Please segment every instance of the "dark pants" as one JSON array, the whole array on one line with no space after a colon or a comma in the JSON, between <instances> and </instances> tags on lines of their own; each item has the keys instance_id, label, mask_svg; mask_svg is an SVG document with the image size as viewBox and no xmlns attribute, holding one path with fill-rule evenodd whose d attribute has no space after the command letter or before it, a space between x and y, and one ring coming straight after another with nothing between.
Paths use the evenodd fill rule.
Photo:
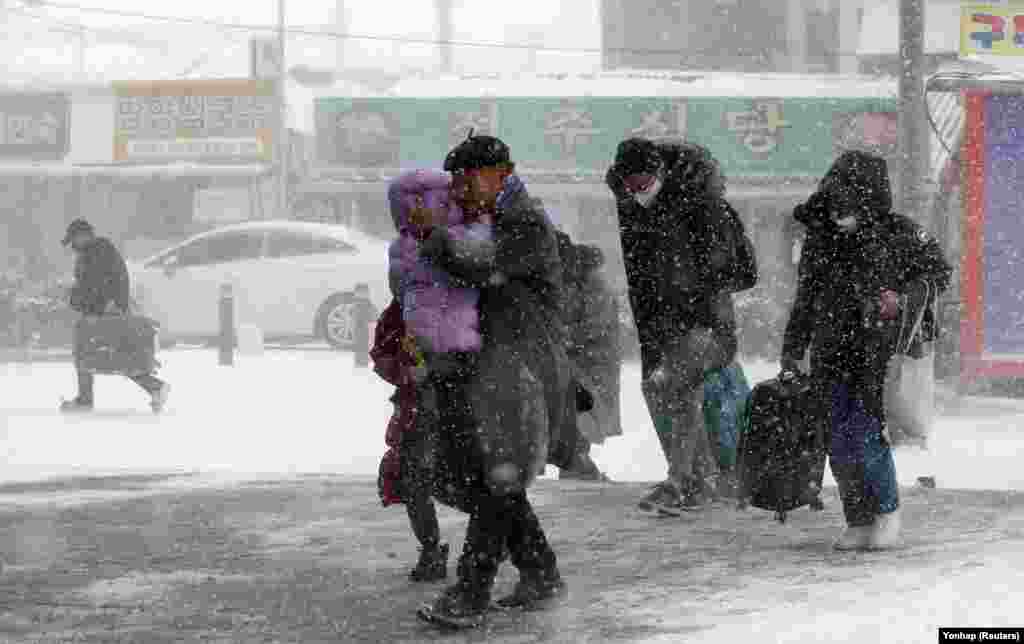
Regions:
<instances>
[{"instance_id":1,"label":"dark pants","mask_svg":"<svg viewBox=\"0 0 1024 644\"><path fill-rule=\"evenodd\" d=\"M856 527L873 525L876 515L894 512L899 506L898 484L892 452L882 432L883 424L879 392L872 388L864 393L843 384L832 384L831 389L831 414L830 465L838 486L847 524Z\"/></svg>"},{"instance_id":2,"label":"dark pants","mask_svg":"<svg viewBox=\"0 0 1024 644\"><path fill-rule=\"evenodd\" d=\"M88 404L94 403L94 384L95 378L92 373L82 368L79 360L82 350L82 339L77 325L74 332L74 349L78 388L78 401ZM152 374L143 374L135 376L127 376L151 396L155 394L164 386L164 382Z\"/></svg>"},{"instance_id":3,"label":"dark pants","mask_svg":"<svg viewBox=\"0 0 1024 644\"><path fill-rule=\"evenodd\" d=\"M93 374L81 368L76 364L78 387L78 400L82 402L91 404L94 400L94 382L95 378ZM151 396L155 394L163 387L164 382L152 374L145 374L143 375L128 377Z\"/></svg>"},{"instance_id":4,"label":"dark pants","mask_svg":"<svg viewBox=\"0 0 1024 644\"><path fill-rule=\"evenodd\" d=\"M403 433L399 449L403 499L412 530L424 550L433 550L440 544L440 533L435 505L432 497L435 471L434 446L437 417L435 399L431 385L418 388L416 422L413 430Z\"/></svg>"},{"instance_id":5,"label":"dark pants","mask_svg":"<svg viewBox=\"0 0 1024 644\"><path fill-rule=\"evenodd\" d=\"M436 389L439 414L438 439L440 444L437 481L441 483L437 498L470 514L464 546L458 567L458 583L482 601L487 601L499 566L506 550L523 577L551 575L557 571L556 558L524 491L508 494L495 494L488 486L473 412L468 393L475 371L475 356L462 356L457 363L432 373Z\"/></svg>"},{"instance_id":6,"label":"dark pants","mask_svg":"<svg viewBox=\"0 0 1024 644\"><path fill-rule=\"evenodd\" d=\"M470 517L463 551L458 566L459 583L482 601L487 601L501 562L506 551L523 579L541 579L557 576L557 561L556 556L524 491L506 495L495 495L484 489L476 496L476 506Z\"/></svg>"}]
</instances>

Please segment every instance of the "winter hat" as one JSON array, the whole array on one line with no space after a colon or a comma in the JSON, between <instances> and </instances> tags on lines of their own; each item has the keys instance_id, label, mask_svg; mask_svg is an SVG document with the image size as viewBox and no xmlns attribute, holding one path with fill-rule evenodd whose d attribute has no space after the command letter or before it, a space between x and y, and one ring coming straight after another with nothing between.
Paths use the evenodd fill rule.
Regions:
<instances>
[{"instance_id":1,"label":"winter hat","mask_svg":"<svg viewBox=\"0 0 1024 644\"><path fill-rule=\"evenodd\" d=\"M655 174L662 168L663 162L657 147L652 141L642 138L631 138L623 141L618 145L615 158L614 165L618 173L623 177L640 174Z\"/></svg>"},{"instance_id":2,"label":"winter hat","mask_svg":"<svg viewBox=\"0 0 1024 644\"><path fill-rule=\"evenodd\" d=\"M509 148L504 142L494 136L480 135L474 136L471 130L468 138L450 151L445 160L444 167L445 172L458 173L506 164L511 164Z\"/></svg>"},{"instance_id":3,"label":"winter hat","mask_svg":"<svg viewBox=\"0 0 1024 644\"><path fill-rule=\"evenodd\" d=\"M857 205L867 212L869 217L875 219L887 216L891 213L893 205L892 193L887 163L883 157L860 151L848 151L839 156L821 181L820 190L830 203L843 203Z\"/></svg>"},{"instance_id":4,"label":"winter hat","mask_svg":"<svg viewBox=\"0 0 1024 644\"><path fill-rule=\"evenodd\" d=\"M94 227L87 221L84 219L76 219L71 222L61 243L64 246L68 246L72 241L75 235L82 233L94 234Z\"/></svg>"},{"instance_id":5,"label":"winter hat","mask_svg":"<svg viewBox=\"0 0 1024 644\"><path fill-rule=\"evenodd\" d=\"M390 212L397 231L401 232L411 225L410 218L414 210L420 205L435 212L442 212L446 214L445 225L454 225L462 223L462 212L450 198L451 175L435 169L418 169L405 172L391 181L388 190L388 196Z\"/></svg>"}]
</instances>

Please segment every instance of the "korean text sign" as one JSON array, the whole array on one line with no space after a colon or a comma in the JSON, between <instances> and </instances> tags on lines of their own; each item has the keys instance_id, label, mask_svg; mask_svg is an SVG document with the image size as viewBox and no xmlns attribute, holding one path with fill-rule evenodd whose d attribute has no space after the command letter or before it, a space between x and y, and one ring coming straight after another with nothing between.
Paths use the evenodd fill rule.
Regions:
<instances>
[{"instance_id":1,"label":"korean text sign","mask_svg":"<svg viewBox=\"0 0 1024 644\"><path fill-rule=\"evenodd\" d=\"M277 110L273 83L246 79L226 80L196 80L119 83L115 85L115 127L114 160L120 162L163 162L186 161L222 162L251 162L268 161L273 158L273 134L277 120Z\"/></svg>"},{"instance_id":2,"label":"korean text sign","mask_svg":"<svg viewBox=\"0 0 1024 644\"><path fill-rule=\"evenodd\" d=\"M55 93L7 94L0 94L0 158L38 161L63 159L67 154L69 142L70 104L67 95Z\"/></svg>"},{"instance_id":3,"label":"korean text sign","mask_svg":"<svg viewBox=\"0 0 1024 644\"><path fill-rule=\"evenodd\" d=\"M497 135L510 143L517 166L529 170L594 173L604 176L618 143L626 137L684 137L712 148L727 173L739 176L821 176L833 159L836 132L850 129L853 114L893 112L896 103L882 99L772 98L763 99L715 98L518 97L486 99L464 98L323 98L316 103L318 157L324 165L357 168L395 168L407 165L434 165L473 128L476 133Z\"/></svg>"},{"instance_id":4,"label":"korean text sign","mask_svg":"<svg viewBox=\"0 0 1024 644\"><path fill-rule=\"evenodd\" d=\"M962 3L961 18L960 50L961 56L990 55L1009 56L1024 56L1024 0L998 0L987 2L975 2L967 0Z\"/></svg>"}]
</instances>

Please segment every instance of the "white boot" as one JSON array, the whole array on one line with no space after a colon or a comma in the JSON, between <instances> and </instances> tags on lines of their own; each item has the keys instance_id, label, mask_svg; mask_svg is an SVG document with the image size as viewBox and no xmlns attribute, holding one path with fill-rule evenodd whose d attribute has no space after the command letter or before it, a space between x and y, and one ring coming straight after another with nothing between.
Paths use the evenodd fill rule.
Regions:
<instances>
[{"instance_id":1,"label":"white boot","mask_svg":"<svg viewBox=\"0 0 1024 644\"><path fill-rule=\"evenodd\" d=\"M834 549L838 551L849 551L866 549L870 543L871 532L874 526L848 526L834 544Z\"/></svg>"},{"instance_id":2,"label":"white boot","mask_svg":"<svg viewBox=\"0 0 1024 644\"><path fill-rule=\"evenodd\" d=\"M876 516L875 521L870 533L870 540L869 547L874 550L890 549L901 545L901 528L900 511L898 509L890 513L880 514Z\"/></svg>"}]
</instances>

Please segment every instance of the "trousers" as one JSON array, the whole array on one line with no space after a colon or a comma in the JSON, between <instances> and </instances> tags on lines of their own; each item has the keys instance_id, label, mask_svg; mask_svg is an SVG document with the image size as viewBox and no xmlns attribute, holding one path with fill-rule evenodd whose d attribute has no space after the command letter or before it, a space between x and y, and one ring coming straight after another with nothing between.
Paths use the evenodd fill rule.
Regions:
<instances>
[{"instance_id":1,"label":"trousers","mask_svg":"<svg viewBox=\"0 0 1024 644\"><path fill-rule=\"evenodd\" d=\"M668 478L677 483L690 483L714 475L717 471L716 459L706 430L703 409L705 372L726 366L732 358L728 351L709 329L697 328L686 332L661 348L659 365L652 370L645 365L642 389L668 464Z\"/></svg>"},{"instance_id":2,"label":"trousers","mask_svg":"<svg viewBox=\"0 0 1024 644\"><path fill-rule=\"evenodd\" d=\"M837 483L847 524L856 527L871 525L877 515L895 512L899 506L899 495L896 470L891 448L883 434L883 419L878 411L870 411L879 408L846 384L832 383L831 388L831 411L830 466Z\"/></svg>"}]
</instances>

